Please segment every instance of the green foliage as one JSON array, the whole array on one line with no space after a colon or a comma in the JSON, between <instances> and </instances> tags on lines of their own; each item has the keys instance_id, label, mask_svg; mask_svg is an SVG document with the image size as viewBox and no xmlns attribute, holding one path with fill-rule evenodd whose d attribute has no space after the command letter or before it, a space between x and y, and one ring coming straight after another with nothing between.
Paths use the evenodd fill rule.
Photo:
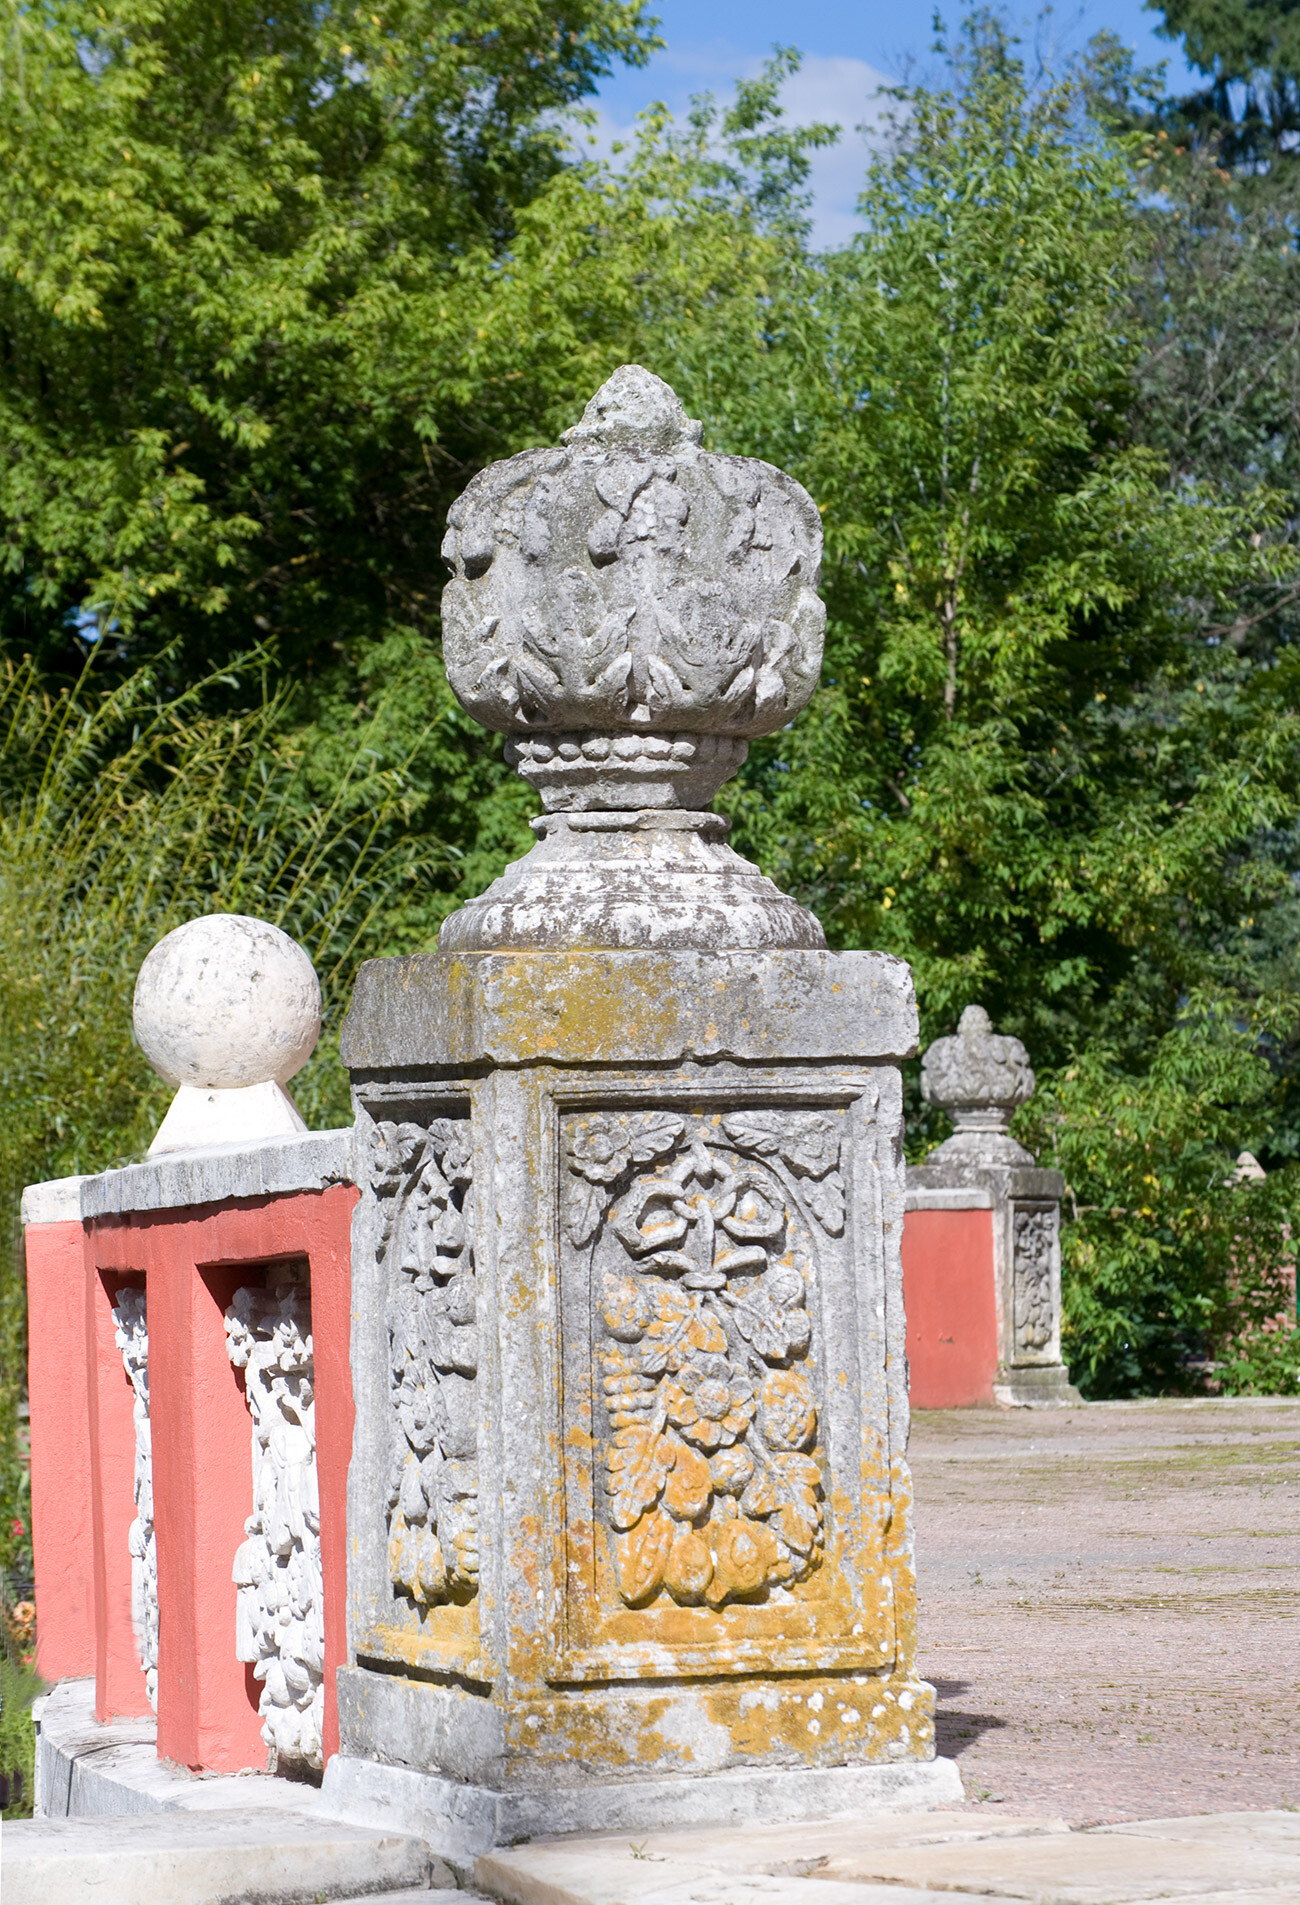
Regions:
<instances>
[{"instance_id":1,"label":"green foliage","mask_svg":"<svg viewBox=\"0 0 1300 1905\"><path fill-rule=\"evenodd\" d=\"M1289 1336L1271 1327L1300 1137L1299 685L1294 641L1297 351L1291 212L1278 200L1246 207L1202 153L1152 172L1150 132L1103 131L1074 75L1032 86L997 24L972 12L939 87L900 90L892 138L869 166L855 243L818 257L806 234L808 154L831 130L785 126L776 95L796 56L785 52L724 111L701 99L681 125L653 109L616 168L582 160L555 122L612 59L641 60L652 43L639 4L568 0L560 17L520 0L260 12L201 0L58 0L41 12L0 0L0 652L12 658L0 790L0 1000L20 1034L0 1060L0 1189L136 1151L162 1108L125 1035L135 966L168 924L216 904L280 919L323 965L334 1019L359 955L428 946L440 920L527 846L532 798L452 700L436 653L445 509L482 463L557 436L617 362L642 361L673 381L714 442L794 469L823 508L830 623L824 684L807 717L759 746L728 800L741 846L821 913L834 944L882 946L913 961L927 1040L974 998L1027 1041L1043 1079L1040 1146L1066 1170L1078 1214L1067 1236L1070 1348L1093 1394L1180 1383L1198 1356L1236 1386L1288 1379ZM1132 127L1135 78L1109 53L1087 79L1095 115ZM329 1041L301 1090L314 1123L344 1115ZM1226 1182L1245 1144L1273 1167L1264 1189Z\"/></svg>"},{"instance_id":2,"label":"green foliage","mask_svg":"<svg viewBox=\"0 0 1300 1905\"><path fill-rule=\"evenodd\" d=\"M1033 90L997 27L975 15L957 51L950 87L901 92L894 144L872 163L862 201L863 232L849 249L794 273L770 325L765 379L751 378L722 416L732 442L792 466L823 507L830 628L823 686L807 718L757 749L731 809L768 870L816 906L836 943L885 947L912 961L926 1039L948 1029L972 998L1026 1040L1045 1080L1042 1104L1067 1120L1041 1138L1070 1178L1079 1215L1066 1229L1069 1350L1090 1394L1179 1385L1207 1360L1263 1370L1273 1347L1295 1173L1276 1168L1264 1188L1226 1189L1237 1150L1253 1143L1275 1168L1294 1150L1288 1094L1300 1005L1292 828L1300 785L1297 656L1277 618L1295 569L1272 467L1261 461L1224 484L1156 391L1156 305L1134 295L1152 281L1157 216L1139 199L1145 141L1106 135L1084 117L1072 77ZM917 1104L908 1147L920 1154L941 1134ZM1223 1016L1258 1028L1237 1045L1219 1033ZM1217 1013L1188 1009L1201 993L1219 1001Z\"/></svg>"},{"instance_id":3,"label":"green foliage","mask_svg":"<svg viewBox=\"0 0 1300 1905\"><path fill-rule=\"evenodd\" d=\"M7 1644L0 1652L0 1819L31 1817L33 1807L35 1736L32 1714L32 1702L43 1690L42 1682L21 1661Z\"/></svg>"},{"instance_id":4,"label":"green foliage","mask_svg":"<svg viewBox=\"0 0 1300 1905\"><path fill-rule=\"evenodd\" d=\"M1063 1353L1085 1395L1116 1396L1202 1388L1208 1367L1217 1386L1231 1392L1294 1386L1300 1339L1295 1326L1294 1234L1300 1234L1300 1167L1288 1165L1261 1179L1237 1178L1235 1153L1267 1137L1276 1086L1258 1039L1267 1023L1246 1028L1232 1022L1217 1003L1198 999L1159 1041L1141 1073L1126 1070L1113 1046L1096 1039L1078 1059L1047 1080L1017 1119L1017 1132L1067 1179L1063 1250Z\"/></svg>"},{"instance_id":5,"label":"green foliage","mask_svg":"<svg viewBox=\"0 0 1300 1905\"><path fill-rule=\"evenodd\" d=\"M146 952L170 928L205 911L247 912L281 925L308 947L323 982L325 1031L318 1052L293 1087L304 1114L316 1126L347 1122L350 1104L336 1043L356 964L368 954L402 949L402 911L440 851L406 830L408 795L400 771L379 765L369 736L384 726L384 706L353 736L350 756L333 761L324 792L299 739L286 732L284 697L271 696L234 717L202 713L202 689L176 699L160 692L158 670L141 669L105 693L92 669L68 690L45 691L30 664L0 674L0 1074L0 1212L0 1567L30 1572L26 1478L16 1444L16 1404L22 1389L25 1335L17 1202L24 1183L108 1168L141 1155L167 1104L168 1090L148 1069L130 1037L133 979Z\"/></svg>"},{"instance_id":6,"label":"green foliage","mask_svg":"<svg viewBox=\"0 0 1300 1905\"><path fill-rule=\"evenodd\" d=\"M1286 875L1241 851L1262 827L1283 822L1293 810L1299 735L1290 669L1242 684L1204 624L1272 572L1265 532L1277 505L1261 494L1233 503L1168 485L1162 460L1127 430L1141 341L1132 322L1131 284L1142 258L1129 151L1080 125L1075 90L1064 83L1033 97L1006 46L976 37L953 89L905 93L895 149L873 162L862 202L863 236L824 264L793 287L771 355L772 386L795 394L773 435L825 513L830 624L824 685L809 718L761 749L735 810L767 865L815 904L838 944L882 946L914 962L926 1036L945 1028L972 997L1027 1038L1038 1063L1057 1064L1095 1032L1138 1046L1170 1025L1178 997L1223 964L1222 932L1284 894Z\"/></svg>"},{"instance_id":7,"label":"green foliage","mask_svg":"<svg viewBox=\"0 0 1300 1905\"><path fill-rule=\"evenodd\" d=\"M510 295L500 297L504 248L517 240L520 215L558 180L562 140L544 121L579 98L613 59L642 60L651 45L638 0L566 0L559 12L529 0L486 0L449 10L410 0L363 8L297 3L275 10L203 0L59 0L40 10L6 0L0 27L0 326L5 346L0 398L4 591L0 627L19 651L59 655L76 610L142 643L179 652L188 678L270 634L289 664L300 669L395 620L428 627L440 581L438 550L447 503L481 461L537 430L552 390L549 259L514 252ZM518 324L503 360L500 330Z\"/></svg>"},{"instance_id":8,"label":"green foliage","mask_svg":"<svg viewBox=\"0 0 1300 1905\"><path fill-rule=\"evenodd\" d=\"M1187 62L1206 77L1210 84L1184 96L1162 102L1162 114L1184 136L1213 146L1226 162L1264 172L1278 165L1288 170L1294 136L1300 129L1300 13L1292 0L1153 0L1152 10L1162 14L1165 23L1156 30L1169 39L1182 39Z\"/></svg>"}]
</instances>

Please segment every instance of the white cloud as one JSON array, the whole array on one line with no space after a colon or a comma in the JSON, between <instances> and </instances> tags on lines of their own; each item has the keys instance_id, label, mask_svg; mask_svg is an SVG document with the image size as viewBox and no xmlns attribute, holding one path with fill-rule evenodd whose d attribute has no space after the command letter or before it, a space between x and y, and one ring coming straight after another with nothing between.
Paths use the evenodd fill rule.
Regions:
<instances>
[{"instance_id":1,"label":"white cloud","mask_svg":"<svg viewBox=\"0 0 1300 1905\"><path fill-rule=\"evenodd\" d=\"M878 91L890 80L867 62L858 58L809 55L782 88L781 101L789 124L829 123L840 127L838 142L811 155L810 185L813 196L813 241L823 247L845 242L856 228L855 205L867 164L870 127L879 120ZM616 143L628 143L635 135L635 114L645 103L662 98L676 116L685 115L691 94L711 90L724 102L731 94L735 78L756 76L764 62L720 42L704 46L675 48L658 56L647 74L639 75L638 98L629 98L627 84L618 87L613 98L594 101L596 120L589 134L579 129L576 142L594 156L609 157Z\"/></svg>"},{"instance_id":2,"label":"white cloud","mask_svg":"<svg viewBox=\"0 0 1300 1905\"><path fill-rule=\"evenodd\" d=\"M856 228L855 206L867 164L871 128L878 123L880 112L879 89L891 82L865 61L851 57L806 57L800 70L788 80L782 92L782 104L791 122L805 124L821 121L840 125L841 131L837 144L812 155L811 184L814 196L814 242L824 246L845 242Z\"/></svg>"}]
</instances>

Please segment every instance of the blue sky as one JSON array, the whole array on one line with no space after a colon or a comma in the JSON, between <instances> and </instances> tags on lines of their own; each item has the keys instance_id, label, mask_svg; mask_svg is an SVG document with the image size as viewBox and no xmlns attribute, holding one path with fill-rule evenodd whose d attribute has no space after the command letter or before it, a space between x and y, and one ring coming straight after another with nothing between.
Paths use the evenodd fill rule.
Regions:
<instances>
[{"instance_id":1,"label":"blue sky","mask_svg":"<svg viewBox=\"0 0 1300 1905\"><path fill-rule=\"evenodd\" d=\"M815 160L816 236L824 243L840 242L852 230L852 212L864 162L864 142L852 128L871 115L871 97L879 85L903 77L910 61L926 62L934 0L821 0L815 8L784 0L649 0L667 46L645 70L616 72L599 90L602 145L631 125L638 111L657 99L680 111L693 92L709 90L724 96L737 76L754 73L775 44L795 44L804 53L804 67L788 87L783 104L796 120L826 120L844 127L839 146ZM1020 24L1026 41L1063 53L1080 50L1093 33L1108 27L1134 48L1142 65L1167 60L1173 85L1188 79L1178 46L1155 36L1160 16L1146 11L1138 0L1065 0L1041 21L1038 8L1013 1L1003 9L1011 21ZM960 5L948 0L942 9L951 25L960 17Z\"/></svg>"}]
</instances>

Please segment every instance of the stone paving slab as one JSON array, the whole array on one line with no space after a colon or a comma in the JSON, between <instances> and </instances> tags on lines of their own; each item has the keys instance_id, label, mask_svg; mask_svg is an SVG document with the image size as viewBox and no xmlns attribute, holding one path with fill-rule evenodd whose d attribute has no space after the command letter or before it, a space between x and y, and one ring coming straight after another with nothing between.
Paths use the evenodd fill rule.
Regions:
<instances>
[{"instance_id":1,"label":"stone paving slab","mask_svg":"<svg viewBox=\"0 0 1300 1905\"><path fill-rule=\"evenodd\" d=\"M1120 1825L1095 1828L1098 1833L1120 1833L1161 1838L1206 1839L1219 1844L1234 1840L1255 1846L1265 1841L1275 1840L1291 1845L1300 1853L1300 1810L1229 1812L1128 1822Z\"/></svg>"},{"instance_id":2,"label":"stone paving slab","mask_svg":"<svg viewBox=\"0 0 1300 1905\"><path fill-rule=\"evenodd\" d=\"M333 1905L490 1905L483 1895L454 1888L438 1887L433 1889L413 1888L379 1894L355 1895L349 1899L336 1901Z\"/></svg>"},{"instance_id":3,"label":"stone paving slab","mask_svg":"<svg viewBox=\"0 0 1300 1905\"><path fill-rule=\"evenodd\" d=\"M264 1900L268 1905L307 1905L419 1886L429 1877L429 1853L421 1840L307 1816L254 1814L231 1810L200 1813L174 1812L6 1822L2 1848L4 1905L190 1905L241 1905Z\"/></svg>"},{"instance_id":4,"label":"stone paving slab","mask_svg":"<svg viewBox=\"0 0 1300 1905\"><path fill-rule=\"evenodd\" d=\"M1158 1900L1194 1900L1196 1905L1300 1905L1300 1815L1266 1813L1142 1822L1138 1827L1073 1830L1054 1820L1018 1819L991 1823L986 1816L949 1814L880 1821L840 1819L794 1828L650 1834L635 1842L614 1835L548 1841L489 1853L475 1864L474 1884L505 1905L766 1905L952 1905L976 1899L1021 1905L1139 1905Z\"/></svg>"},{"instance_id":5,"label":"stone paving slab","mask_svg":"<svg viewBox=\"0 0 1300 1905\"><path fill-rule=\"evenodd\" d=\"M845 1883L809 1874L730 1872L692 1862L669 1860L651 1852L635 1852L627 1845L590 1852L557 1842L486 1854L475 1863L474 1883L504 1905L777 1905L903 1905L957 1905L957 1897L952 1890L902 1889L896 1885ZM1009 1905L1009 1900L986 1890L980 1896L993 1905Z\"/></svg>"},{"instance_id":6,"label":"stone paving slab","mask_svg":"<svg viewBox=\"0 0 1300 1905\"><path fill-rule=\"evenodd\" d=\"M1065 1821L1049 1818L1003 1817L942 1811L867 1820L856 1815L809 1822L660 1831L652 1835L606 1834L550 1842L560 1847L577 1843L587 1850L625 1854L631 1844L645 1843L656 1857L736 1871L779 1871L817 1862L860 1847L866 1837L877 1851L955 1843L964 1844L985 1839L1067 1832Z\"/></svg>"},{"instance_id":7,"label":"stone paving slab","mask_svg":"<svg viewBox=\"0 0 1300 1905\"><path fill-rule=\"evenodd\" d=\"M858 1851L830 1858L822 1869L828 1877L950 1890L993 1891L1041 1905L1110 1905L1110 1901L1171 1898L1227 1890L1247 1876L1252 1887L1286 1888L1292 1899L1300 1899L1300 1848L1260 1841L1247 1851L1238 1834L1219 1844L1206 1837L1190 1839L1082 1831L1059 1835L885 1851L865 1843Z\"/></svg>"}]
</instances>

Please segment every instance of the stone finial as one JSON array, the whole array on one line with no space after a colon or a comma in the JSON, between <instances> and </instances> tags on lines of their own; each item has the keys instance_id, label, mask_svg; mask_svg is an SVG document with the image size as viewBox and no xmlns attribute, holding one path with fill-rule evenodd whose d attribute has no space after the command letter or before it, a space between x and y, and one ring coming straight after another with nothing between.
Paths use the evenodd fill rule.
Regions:
<instances>
[{"instance_id":1,"label":"stone finial","mask_svg":"<svg viewBox=\"0 0 1300 1905\"><path fill-rule=\"evenodd\" d=\"M449 951L568 945L744 948L825 945L818 923L725 846L726 822L703 810L745 759L749 740L785 726L809 702L819 676L826 611L817 594L822 540L819 510L794 478L756 459L708 453L701 446L701 430L666 383L638 365L616 370L557 447L525 452L481 471L451 509L443 552L454 572L442 598L444 654L452 690L476 720L507 735L506 758L538 789L547 813L534 824L542 842L486 894L446 922L438 944Z\"/></svg>"},{"instance_id":2,"label":"stone finial","mask_svg":"<svg viewBox=\"0 0 1300 1905\"><path fill-rule=\"evenodd\" d=\"M291 937L267 922L236 914L212 914L188 922L166 935L142 962L133 998L136 1039L153 1069L178 1091L148 1154L232 1141L245 1143L307 1129L284 1086L308 1061L320 1036L320 987L309 956Z\"/></svg>"},{"instance_id":3,"label":"stone finial","mask_svg":"<svg viewBox=\"0 0 1300 1905\"><path fill-rule=\"evenodd\" d=\"M822 538L819 511L795 479L756 459L710 454L700 447L701 430L666 383L637 365L616 370L557 448L525 452L481 472L452 507L443 552L456 574L443 593L443 642L450 683L461 702L484 726L509 734L508 759L540 790L546 810L701 809L744 761L749 739L781 728L807 704L819 676L826 611L817 594Z\"/></svg>"},{"instance_id":4,"label":"stone finial","mask_svg":"<svg viewBox=\"0 0 1300 1905\"><path fill-rule=\"evenodd\" d=\"M973 1162L1032 1162L1032 1156L1007 1135L1013 1110L1032 1096L1036 1082L1022 1042L994 1032L986 1009L971 1004L962 1013L957 1034L935 1040L923 1054L921 1088L925 1102L948 1111L956 1128L953 1136L925 1162L966 1158Z\"/></svg>"}]
</instances>

